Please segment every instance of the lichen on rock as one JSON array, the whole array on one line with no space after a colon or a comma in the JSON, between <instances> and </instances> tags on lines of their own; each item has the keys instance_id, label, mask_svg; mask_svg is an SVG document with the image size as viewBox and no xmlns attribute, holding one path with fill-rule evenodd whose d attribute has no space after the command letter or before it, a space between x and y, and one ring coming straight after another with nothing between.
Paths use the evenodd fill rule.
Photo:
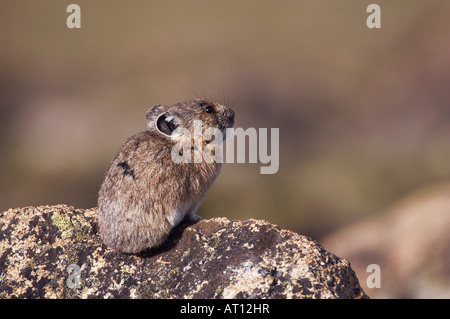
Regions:
<instances>
[{"instance_id":1,"label":"lichen on rock","mask_svg":"<svg viewBox=\"0 0 450 319\"><path fill-rule=\"evenodd\" d=\"M0 214L0 298L233 298L367 298L348 262L328 252L311 239L260 220L239 221L222 218L203 220L193 225L183 224L174 229L166 242L158 248L148 250L136 255L122 254L107 248L102 244L97 234L96 218L97 212L96 208L84 210L62 205L11 209ZM79 288L70 288L67 283L69 275L67 268L70 264L79 266Z\"/></svg>"}]
</instances>

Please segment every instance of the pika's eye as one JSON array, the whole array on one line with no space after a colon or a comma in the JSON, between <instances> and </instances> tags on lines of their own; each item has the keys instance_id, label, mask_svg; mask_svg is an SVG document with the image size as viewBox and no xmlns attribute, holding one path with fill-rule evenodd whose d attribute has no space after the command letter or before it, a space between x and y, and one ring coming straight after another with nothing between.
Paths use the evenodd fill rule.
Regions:
<instances>
[{"instance_id":1,"label":"pika's eye","mask_svg":"<svg viewBox=\"0 0 450 319\"><path fill-rule=\"evenodd\" d=\"M205 108L205 112L207 113L211 113L210 114L215 112L214 108L212 106L208 106Z\"/></svg>"}]
</instances>

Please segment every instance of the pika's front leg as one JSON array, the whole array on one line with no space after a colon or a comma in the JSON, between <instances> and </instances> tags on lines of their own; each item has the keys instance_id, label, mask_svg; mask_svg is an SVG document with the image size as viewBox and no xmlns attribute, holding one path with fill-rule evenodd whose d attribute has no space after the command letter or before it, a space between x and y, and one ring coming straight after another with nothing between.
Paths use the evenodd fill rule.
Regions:
<instances>
[{"instance_id":1,"label":"pika's front leg","mask_svg":"<svg viewBox=\"0 0 450 319\"><path fill-rule=\"evenodd\" d=\"M190 213L185 216L185 221L188 222L196 223L200 221L202 218L194 213Z\"/></svg>"},{"instance_id":2,"label":"pika's front leg","mask_svg":"<svg viewBox=\"0 0 450 319\"><path fill-rule=\"evenodd\" d=\"M200 204L200 202L199 202L195 204L186 212L184 220L185 221L189 223L195 223L199 222L202 218L194 213L196 212Z\"/></svg>"}]
</instances>

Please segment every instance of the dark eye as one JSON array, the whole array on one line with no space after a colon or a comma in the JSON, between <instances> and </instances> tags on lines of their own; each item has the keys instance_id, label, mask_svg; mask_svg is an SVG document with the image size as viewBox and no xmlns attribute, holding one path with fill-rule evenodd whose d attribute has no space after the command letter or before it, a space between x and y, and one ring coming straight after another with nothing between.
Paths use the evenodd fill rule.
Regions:
<instances>
[{"instance_id":1,"label":"dark eye","mask_svg":"<svg viewBox=\"0 0 450 319\"><path fill-rule=\"evenodd\" d=\"M208 106L205 108L205 112L208 113L214 113L215 111L213 107L212 106Z\"/></svg>"}]
</instances>

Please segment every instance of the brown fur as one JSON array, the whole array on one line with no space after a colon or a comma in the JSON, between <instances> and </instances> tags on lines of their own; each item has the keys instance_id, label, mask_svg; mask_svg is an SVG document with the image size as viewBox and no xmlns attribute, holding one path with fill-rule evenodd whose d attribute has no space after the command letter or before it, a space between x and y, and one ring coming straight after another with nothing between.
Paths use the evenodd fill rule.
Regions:
<instances>
[{"instance_id":1,"label":"brown fur","mask_svg":"<svg viewBox=\"0 0 450 319\"><path fill-rule=\"evenodd\" d=\"M157 129L156 120L163 112L174 118L177 124L192 131L193 120L202 120L204 130L209 127L216 127L223 131L234 125L234 111L215 102L198 99L177 104L171 107L158 105L150 109L147 113L148 130L132 136L122 147L107 172L99 193L98 206L98 222L100 235L104 243L109 247L125 253L136 253L144 249L160 245L175 226L184 219L198 220L201 218L194 214L203 198L220 172L221 163L174 163L171 157L171 151L176 142L163 134ZM214 109L214 113L208 113L204 110L209 106Z\"/></svg>"}]
</instances>

